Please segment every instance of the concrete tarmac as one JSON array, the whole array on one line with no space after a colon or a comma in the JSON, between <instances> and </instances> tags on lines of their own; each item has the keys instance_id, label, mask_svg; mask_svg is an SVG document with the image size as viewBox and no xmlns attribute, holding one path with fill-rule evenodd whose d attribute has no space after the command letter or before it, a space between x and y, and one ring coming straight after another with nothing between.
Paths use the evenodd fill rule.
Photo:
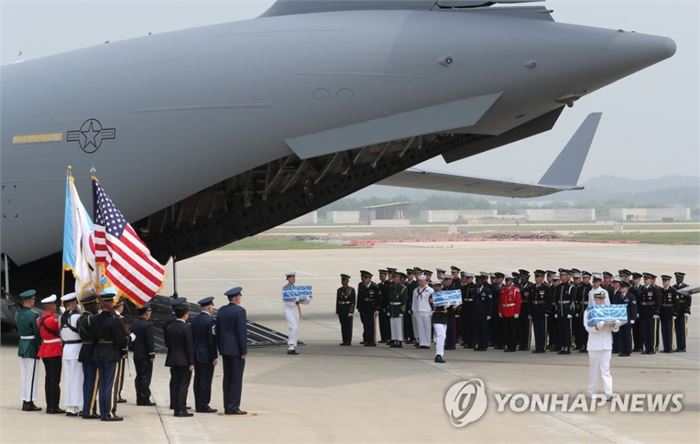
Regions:
<instances>
[{"instance_id":1,"label":"concrete tarmac","mask_svg":"<svg viewBox=\"0 0 700 444\"><path fill-rule=\"evenodd\" d=\"M252 413L242 417L230 417L219 414L196 414L191 418L175 418L167 407L169 373L162 354L156 358L152 388L157 407L136 407L132 376L127 375L124 395L129 402L117 407L125 422L109 423L20 411L16 339L5 334L0 353L0 442L305 442L485 442L699 442L700 436L699 322L690 317L688 352L611 358L614 388L617 393L682 393L683 410L676 413L620 413L603 406L595 412L499 412L495 394L585 393L588 373L587 354L533 354L529 352L505 353L491 349L485 353L460 349L446 352L447 364L434 364L434 350L390 349L382 345L373 348L358 346L363 328L356 315L352 347L339 347L340 329L333 307L340 272L350 273L356 286L360 269L427 267L458 265L469 271L511 271L515 269L574 267L594 271L628 269L662 274L686 270L688 283L700 282L699 248L695 246L627 245L585 243L471 242L422 245L384 245L370 249L282 251L215 251L177 264L178 293L192 301L208 295L215 295L218 306L225 303L224 290L236 285L244 286L243 303L250 319L286 333L280 294L285 271L296 270L298 282L314 285L315 300L304 308L300 331L300 356L287 356L284 347L252 348L246 365L242 408ZM487 388L488 409L481 419L460 429L452 426L443 406L445 393L453 383L473 378L482 378ZM211 406L222 410L221 367L216 367ZM38 404L45 408L42 369ZM188 405L195 404L191 390ZM172 281L163 293L172 292Z\"/></svg>"}]
</instances>

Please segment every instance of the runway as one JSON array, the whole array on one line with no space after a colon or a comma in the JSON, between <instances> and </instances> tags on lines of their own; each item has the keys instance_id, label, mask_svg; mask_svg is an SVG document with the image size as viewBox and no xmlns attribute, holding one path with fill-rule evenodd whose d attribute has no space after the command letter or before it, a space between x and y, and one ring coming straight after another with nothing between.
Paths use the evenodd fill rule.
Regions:
<instances>
[{"instance_id":1,"label":"runway","mask_svg":"<svg viewBox=\"0 0 700 444\"><path fill-rule=\"evenodd\" d=\"M314 285L315 300L304 308L300 331L301 356L287 356L283 347L252 349L246 365L242 408L255 414L244 417L198 414L191 418L175 418L167 408L168 373L162 354L156 358L152 388L158 407L136 407L133 380L128 375L124 390L128 403L119 405L118 413L126 418L123 423L106 423L19 411L17 342L5 336L1 349L0 442L87 442L449 442L467 441L514 442L693 442L700 440L700 381L698 321L690 317L688 352L624 358L613 356L612 369L616 393L683 393L683 411L676 413L624 413L601 410L594 413L528 412L524 413L498 412L492 397L495 393L585 393L588 361L585 353L563 356L550 353L538 355L527 352L508 353L492 350L482 353L461 349L446 352L447 365L432 363L434 350L399 349L340 346L340 326L333 312L339 273L349 273L355 286L361 269L419 266L427 268L459 266L468 271L511 271L518 269L573 267L590 271L627 269L664 274L684 270L689 283L700 283L700 247L627 244L504 242L472 242L411 245L387 244L368 249L281 251L215 251L177 264L178 293L192 302L211 294L219 305L225 303L224 290L240 284L244 289L243 303L250 319L286 333L280 294L285 271L297 271L297 283ZM452 427L443 406L444 393L455 381L480 377L486 385L490 400L485 415L478 421L463 428ZM216 367L212 406L222 411L221 367ZM353 342L359 342L361 325L356 315ZM45 407L42 384L38 404ZM172 280L163 292L172 292ZM189 406L195 401L190 391Z\"/></svg>"}]
</instances>

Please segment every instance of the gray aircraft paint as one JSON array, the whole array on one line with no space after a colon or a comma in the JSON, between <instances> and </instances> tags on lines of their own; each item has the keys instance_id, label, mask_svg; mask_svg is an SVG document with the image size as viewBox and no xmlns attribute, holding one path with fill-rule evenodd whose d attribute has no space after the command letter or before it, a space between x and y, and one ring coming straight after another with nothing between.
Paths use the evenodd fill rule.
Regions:
<instances>
[{"instance_id":1,"label":"gray aircraft paint","mask_svg":"<svg viewBox=\"0 0 700 444\"><path fill-rule=\"evenodd\" d=\"M582 96L674 54L675 46L671 39L640 34L555 23L543 7L463 10L358 10L275 16L169 33L98 46L2 67L2 249L18 266L60 250L65 168L72 164L79 191L89 206L89 168L95 166L103 184L130 221L142 218L215 183L293 152L285 141L313 139L312 135L490 94L501 94L477 121L466 119L453 131L497 135L558 108L572 98ZM96 119L105 128L114 128L114 138L104 140L93 154L82 151L79 141L67 142L68 131L77 131L88 119ZM12 144L14 136L61 133L61 142ZM391 131L381 137L398 137L402 131Z\"/></svg>"}]
</instances>

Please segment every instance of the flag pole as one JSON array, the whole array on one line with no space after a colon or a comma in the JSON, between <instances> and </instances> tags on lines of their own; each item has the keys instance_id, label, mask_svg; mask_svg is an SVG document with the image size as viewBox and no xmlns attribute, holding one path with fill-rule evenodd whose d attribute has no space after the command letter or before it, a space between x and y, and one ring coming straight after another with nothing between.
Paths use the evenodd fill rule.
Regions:
<instances>
[{"instance_id":1,"label":"flag pole","mask_svg":"<svg viewBox=\"0 0 700 444\"><path fill-rule=\"evenodd\" d=\"M95 260L95 274L96 278L95 287L95 294L99 296L102 292L101 278L100 267ZM94 183L98 181L96 174L96 169L93 164L90 169L91 179L93 192L94 194ZM95 211L95 207L96 203L93 196L93 212Z\"/></svg>"},{"instance_id":2,"label":"flag pole","mask_svg":"<svg viewBox=\"0 0 700 444\"><path fill-rule=\"evenodd\" d=\"M61 297L64 296L65 292L65 271L66 273L65 267L63 263L61 263L61 289L60 293ZM72 178L72 166L68 164L66 173L68 181Z\"/></svg>"}]
</instances>

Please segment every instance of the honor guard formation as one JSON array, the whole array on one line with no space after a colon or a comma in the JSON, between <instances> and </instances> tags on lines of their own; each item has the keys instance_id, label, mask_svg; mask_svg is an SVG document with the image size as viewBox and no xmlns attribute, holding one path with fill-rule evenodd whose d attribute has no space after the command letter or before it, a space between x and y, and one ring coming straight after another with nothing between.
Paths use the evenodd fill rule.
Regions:
<instances>
[{"instance_id":1,"label":"honor guard formation","mask_svg":"<svg viewBox=\"0 0 700 444\"><path fill-rule=\"evenodd\" d=\"M23 411L41 411L36 402L40 375L38 361L42 359L45 370L46 413L106 421L122 421L123 417L117 415L117 404L128 401L121 396L125 378L125 368L129 366L128 353L131 349L135 372L134 384L137 406L154 406L150 388L155 354L153 326L150 321L151 311L150 303L137 309L137 317L129 324L122 315L124 299L118 298L113 288L106 288L99 296L89 291L81 296L71 293L59 298L64 308L58 312L56 294L40 300L44 311L39 315L33 309L36 299L36 290L28 290L20 294L22 308L15 314L19 336L19 352L21 375L20 387ZM186 298L173 298L171 302L173 313L162 323L167 351L165 364L170 370L170 407L176 417L190 417L194 415L186 401L193 372L195 409L197 413L214 413L218 411L210 406L212 379L220 355L223 367L224 413L228 415L246 415L240 408L243 376L247 351L246 310L241 306L242 288L236 287L225 292L230 304L220 308L214 318L213 296L198 301L203 312L190 320ZM64 374L64 410L59 407L61 392L60 384L62 370Z\"/></svg>"},{"instance_id":2,"label":"honor guard formation","mask_svg":"<svg viewBox=\"0 0 700 444\"><path fill-rule=\"evenodd\" d=\"M546 352L570 354L572 349L586 354L590 328L584 325L588 307L594 305L594 300L626 305L627 322L613 331L613 352L624 358L634 352L653 354L661 347L663 352L685 352L691 297L677 290L685 289L684 273L676 272L674 285L670 275L660 275L662 286L657 286L657 275L620 269L615 277L611 272L593 273L576 269L534 270L534 283L528 270L521 269L512 273L468 273L453 265L449 271L437 267L434 279L432 270L416 267L401 271L395 268L379 269L376 283L371 272L362 269L357 290L350 285L351 275L341 273L335 304L341 332L341 346L351 346L354 314L357 309L362 325L362 345L375 348L379 342L398 349L409 343L420 349L431 349L435 344L435 363L445 363L445 350L455 350L459 343L463 349ZM128 324L122 314L124 300L116 297L116 291L108 287L101 295L70 293L60 298L63 308L59 312L55 295L41 299L42 315L32 310L37 296L33 289L20 294L23 306L16 314L19 341L22 411L41 411L35 402L40 378L38 360L44 361L46 413L121 422L116 404L127 401L121 396L129 349L134 363L136 406L154 406L150 389L155 353L149 303L137 310L138 316ZM192 378L196 413L216 413L210 404L214 369L220 358L223 366L223 408L226 415L246 415L240 406L247 347L246 311L240 304L243 290L239 286L224 293L230 304L219 308L215 316L213 296L198 300L203 312L190 320L186 298L171 299L173 313L162 323L167 351L165 364L170 370L170 407L176 417L194 416L186 400ZM303 303L310 303L311 287L296 285L296 272L288 272L283 289L283 312L288 325L288 354L296 356ZM64 409L59 408L61 371L64 375ZM457 297L444 304L447 294Z\"/></svg>"}]
</instances>

